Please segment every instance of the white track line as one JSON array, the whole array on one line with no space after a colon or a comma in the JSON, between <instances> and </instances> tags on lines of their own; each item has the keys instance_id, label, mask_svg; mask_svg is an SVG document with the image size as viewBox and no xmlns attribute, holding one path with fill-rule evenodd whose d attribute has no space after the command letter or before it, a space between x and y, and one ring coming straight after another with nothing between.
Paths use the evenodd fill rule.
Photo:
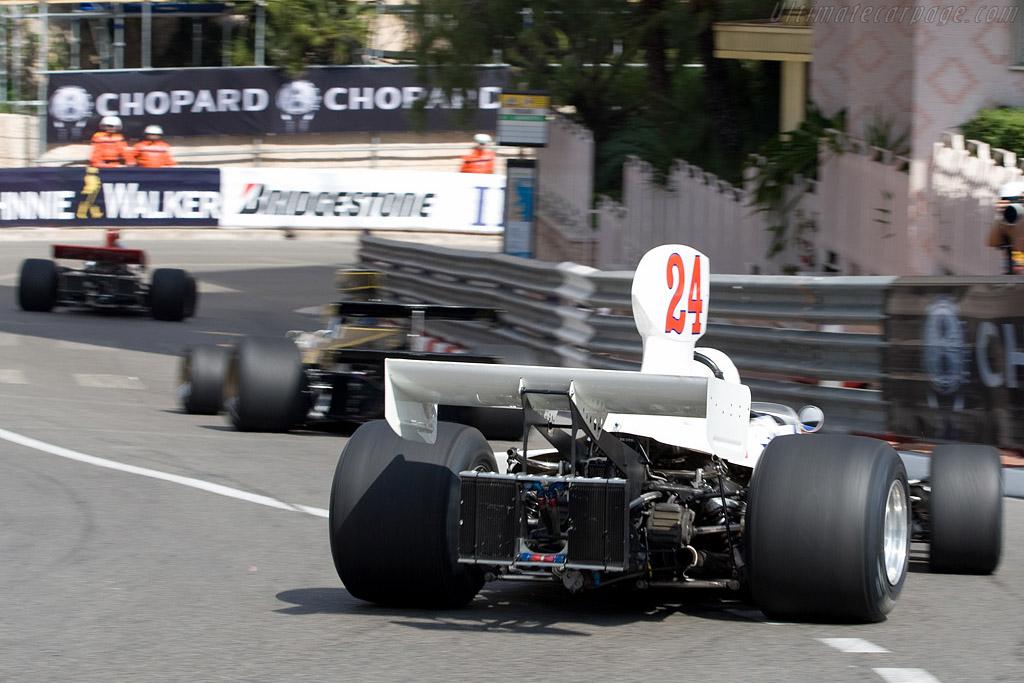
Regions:
<instances>
[{"instance_id":1,"label":"white track line","mask_svg":"<svg viewBox=\"0 0 1024 683\"><path fill-rule=\"evenodd\" d=\"M50 444L5 430L0 428L0 439L57 456L101 467L170 482L224 496L274 508L303 513L313 516L327 518L328 510L302 505L292 505L267 496L260 495L197 479L126 464L89 455Z\"/></svg>"},{"instance_id":2,"label":"white track line","mask_svg":"<svg viewBox=\"0 0 1024 683\"><path fill-rule=\"evenodd\" d=\"M829 646L846 653L888 653L889 650L863 639L857 638L818 638L819 641Z\"/></svg>"},{"instance_id":3,"label":"white track line","mask_svg":"<svg viewBox=\"0 0 1024 683\"><path fill-rule=\"evenodd\" d=\"M921 669L899 668L875 668L874 671L888 683L940 683L939 679L936 678L926 671Z\"/></svg>"}]
</instances>

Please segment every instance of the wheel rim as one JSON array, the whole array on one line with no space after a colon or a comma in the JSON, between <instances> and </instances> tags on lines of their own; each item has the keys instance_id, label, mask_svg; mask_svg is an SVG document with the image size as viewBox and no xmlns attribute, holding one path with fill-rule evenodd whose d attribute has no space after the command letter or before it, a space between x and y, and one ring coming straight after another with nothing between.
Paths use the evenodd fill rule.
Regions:
<instances>
[{"instance_id":1,"label":"wheel rim","mask_svg":"<svg viewBox=\"0 0 1024 683\"><path fill-rule=\"evenodd\" d=\"M884 537L883 558L887 579L890 585L896 585L901 579L905 570L909 549L909 526L907 510L907 497L902 483L898 480L891 483L886 503L884 526Z\"/></svg>"}]
</instances>

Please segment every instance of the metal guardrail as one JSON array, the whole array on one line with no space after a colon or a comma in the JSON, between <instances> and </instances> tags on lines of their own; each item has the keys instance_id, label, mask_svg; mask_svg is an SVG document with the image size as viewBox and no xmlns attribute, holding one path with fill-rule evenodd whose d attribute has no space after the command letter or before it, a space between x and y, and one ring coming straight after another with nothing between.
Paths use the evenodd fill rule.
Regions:
<instances>
[{"instance_id":1,"label":"metal guardrail","mask_svg":"<svg viewBox=\"0 0 1024 683\"><path fill-rule=\"evenodd\" d=\"M882 400L884 296L894 277L712 276L709 330L700 344L720 349L732 358L756 400L781 402L796 407L810 402L820 406L826 413L827 430L883 433L887 424L887 404ZM493 306L504 310L498 330L465 329L475 341L488 338L532 349L541 364L614 369L639 369L643 345L633 323L630 294L633 272L605 272L571 263L554 264L495 253L454 249L383 239L368 235L361 237L360 262L385 273L385 287L395 298L433 303Z\"/></svg>"}]
</instances>

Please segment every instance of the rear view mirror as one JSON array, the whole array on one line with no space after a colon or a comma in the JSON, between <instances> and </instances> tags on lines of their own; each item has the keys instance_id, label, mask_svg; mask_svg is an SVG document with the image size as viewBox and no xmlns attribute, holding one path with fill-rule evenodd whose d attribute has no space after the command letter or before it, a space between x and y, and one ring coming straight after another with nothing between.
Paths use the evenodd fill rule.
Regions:
<instances>
[{"instance_id":1,"label":"rear view mirror","mask_svg":"<svg viewBox=\"0 0 1024 683\"><path fill-rule=\"evenodd\" d=\"M811 433L819 431L822 427L824 422L824 413L820 407L812 405L808 405L801 408L798 413L798 418L801 424L802 431L806 433Z\"/></svg>"}]
</instances>

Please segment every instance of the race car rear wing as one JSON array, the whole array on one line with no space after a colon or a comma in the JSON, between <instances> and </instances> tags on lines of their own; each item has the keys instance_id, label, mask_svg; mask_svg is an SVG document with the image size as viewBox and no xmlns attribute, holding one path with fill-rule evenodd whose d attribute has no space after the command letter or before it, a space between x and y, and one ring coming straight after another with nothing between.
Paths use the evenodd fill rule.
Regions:
<instances>
[{"instance_id":1,"label":"race car rear wing","mask_svg":"<svg viewBox=\"0 0 1024 683\"><path fill-rule=\"evenodd\" d=\"M75 246L70 245L53 245L53 257L57 259L72 259L122 265L145 265L145 254L142 250L107 247Z\"/></svg>"},{"instance_id":2,"label":"race car rear wing","mask_svg":"<svg viewBox=\"0 0 1024 683\"><path fill-rule=\"evenodd\" d=\"M496 322L498 318L498 311L492 308L446 305L413 304L353 301L341 301L331 304L331 314L338 317L407 318L422 316L425 320L470 321Z\"/></svg>"},{"instance_id":3,"label":"race car rear wing","mask_svg":"<svg viewBox=\"0 0 1024 683\"><path fill-rule=\"evenodd\" d=\"M734 461L746 453L746 436L750 415L750 392L747 386L711 377L668 375L628 371L412 360L390 358L385 361L385 418L396 433L409 440L433 443L436 437L438 404L478 407L523 408L523 394L528 392L530 405L537 411L566 409L566 399L573 402L595 434L599 435L609 414L650 415L650 420L637 423L654 438L670 444L679 418L690 418L689 426L700 426L710 452ZM693 443L677 443L683 447Z\"/></svg>"}]
</instances>

